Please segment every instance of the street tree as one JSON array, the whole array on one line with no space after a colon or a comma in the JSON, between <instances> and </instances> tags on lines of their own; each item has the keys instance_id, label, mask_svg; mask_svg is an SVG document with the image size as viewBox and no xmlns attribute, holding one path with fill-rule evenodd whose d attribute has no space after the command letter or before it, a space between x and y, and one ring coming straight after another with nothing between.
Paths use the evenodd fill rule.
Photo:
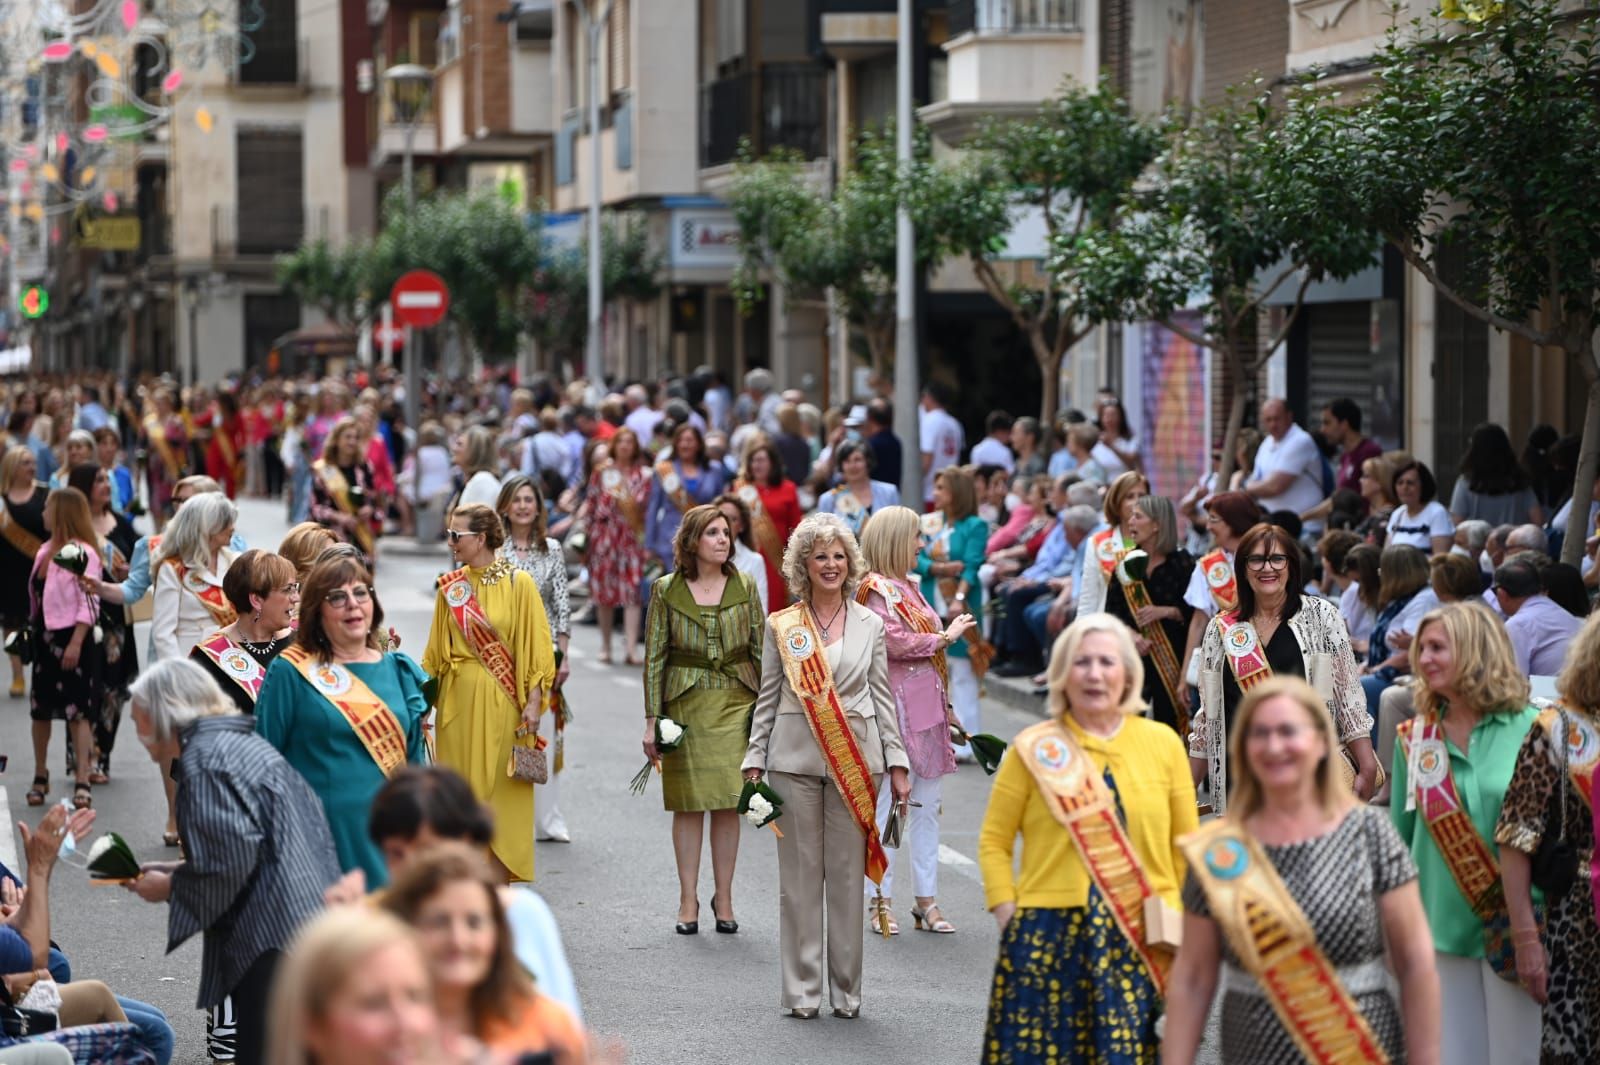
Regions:
<instances>
[{"instance_id":1,"label":"street tree","mask_svg":"<svg viewBox=\"0 0 1600 1065\"><path fill-rule=\"evenodd\" d=\"M581 363L588 327L587 301L588 293L587 237L574 248L548 249L523 294L523 312L528 332L553 359ZM647 227L637 220L607 212L602 219L602 300L606 306L616 301L647 302L659 295L663 256L651 246Z\"/></svg>"},{"instance_id":2,"label":"street tree","mask_svg":"<svg viewBox=\"0 0 1600 1065\"><path fill-rule=\"evenodd\" d=\"M368 240L352 240L338 245L319 237L304 243L293 252L279 257L275 266L278 283L302 301L318 308L331 321L353 331L372 310L369 288L372 265L372 243Z\"/></svg>"},{"instance_id":3,"label":"street tree","mask_svg":"<svg viewBox=\"0 0 1600 1065\"><path fill-rule=\"evenodd\" d=\"M1451 5L1464 23L1418 21L1396 28L1376 56L1373 89L1356 107L1305 111L1291 135L1298 164L1318 177L1326 195L1358 201L1372 226L1445 298L1475 319L1541 347L1563 351L1580 366L1587 384L1586 416L1562 560L1577 564L1590 530L1586 505L1600 462L1600 354L1595 348L1600 280L1600 145L1600 30L1592 17L1572 17L1545 0ZM1439 255L1448 247L1463 259L1463 279L1441 275Z\"/></svg>"},{"instance_id":4,"label":"street tree","mask_svg":"<svg viewBox=\"0 0 1600 1065\"><path fill-rule=\"evenodd\" d=\"M1311 103L1292 96L1280 108L1259 84L1233 91L1225 102L1197 114L1189 125L1175 132L1136 190L1119 205L1114 223L1057 239L1051 267L1076 281L1086 317L1153 321L1223 358L1229 374L1231 402L1221 448L1220 485L1231 477L1236 440L1243 423L1249 384L1287 335L1302 308L1308 285L1322 276L1346 278L1373 262L1379 243L1347 198L1331 197L1285 150L1283 115ZM1263 341L1259 323L1268 300L1281 290L1290 293L1279 325ZM1178 313L1186 309L1198 311L1199 325Z\"/></svg>"}]
</instances>

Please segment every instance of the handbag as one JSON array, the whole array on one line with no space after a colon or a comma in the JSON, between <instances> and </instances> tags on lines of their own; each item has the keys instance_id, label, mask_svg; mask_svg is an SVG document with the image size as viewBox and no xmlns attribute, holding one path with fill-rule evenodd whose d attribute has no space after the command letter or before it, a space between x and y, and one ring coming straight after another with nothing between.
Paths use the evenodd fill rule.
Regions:
<instances>
[{"instance_id":1,"label":"handbag","mask_svg":"<svg viewBox=\"0 0 1600 1065\"><path fill-rule=\"evenodd\" d=\"M516 732L506 771L508 778L537 785L545 785L549 779L548 762L544 748L546 742L520 726ZM527 742L531 735L532 743Z\"/></svg>"},{"instance_id":2,"label":"handbag","mask_svg":"<svg viewBox=\"0 0 1600 1065\"><path fill-rule=\"evenodd\" d=\"M884 848L895 849L901 846L903 834L903 821L901 815L902 804L891 800L889 813L880 841Z\"/></svg>"},{"instance_id":3,"label":"handbag","mask_svg":"<svg viewBox=\"0 0 1600 1065\"><path fill-rule=\"evenodd\" d=\"M1560 784L1549 799L1556 807L1557 832L1553 840L1550 831L1551 812L1548 803L1545 813L1545 830L1530 861L1531 880L1544 894L1548 903L1559 900L1571 889L1576 879L1578 856L1576 850L1566 839L1565 815L1568 781L1567 717L1564 710L1558 710L1558 728L1556 744L1559 751L1558 768Z\"/></svg>"}]
</instances>

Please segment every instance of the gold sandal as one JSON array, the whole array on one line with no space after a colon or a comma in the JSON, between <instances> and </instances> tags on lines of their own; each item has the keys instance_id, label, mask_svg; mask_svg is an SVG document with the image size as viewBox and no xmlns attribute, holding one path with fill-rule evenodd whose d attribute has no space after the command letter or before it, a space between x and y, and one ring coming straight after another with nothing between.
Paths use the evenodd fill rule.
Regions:
<instances>
[{"instance_id":1,"label":"gold sandal","mask_svg":"<svg viewBox=\"0 0 1600 1065\"><path fill-rule=\"evenodd\" d=\"M893 936L899 934L899 929L892 912L891 905L892 899L881 896L875 896L870 899L869 930L877 934L881 929L880 917L887 920L888 935Z\"/></svg>"}]
</instances>

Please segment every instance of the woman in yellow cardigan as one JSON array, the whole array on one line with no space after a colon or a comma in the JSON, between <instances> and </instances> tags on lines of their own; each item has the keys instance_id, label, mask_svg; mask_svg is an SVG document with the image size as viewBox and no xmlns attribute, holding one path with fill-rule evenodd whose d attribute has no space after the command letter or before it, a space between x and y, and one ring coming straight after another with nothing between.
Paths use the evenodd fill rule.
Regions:
<instances>
[{"instance_id":1,"label":"woman in yellow cardigan","mask_svg":"<svg viewBox=\"0 0 1600 1065\"><path fill-rule=\"evenodd\" d=\"M1048 669L1051 719L1018 733L996 777L978 843L988 907L1002 930L982 1060L997 1065L1069 1060L1090 1065L1156 1062L1160 1045L1154 1029L1171 960L1184 867L1176 839L1197 827L1196 799L1183 744L1172 730L1144 716L1143 668L1129 629L1109 614L1091 614L1073 623L1056 643ZM1012 871L1017 836L1024 842L1020 876ZM1137 863L1106 861L1105 854L1132 853Z\"/></svg>"}]
</instances>

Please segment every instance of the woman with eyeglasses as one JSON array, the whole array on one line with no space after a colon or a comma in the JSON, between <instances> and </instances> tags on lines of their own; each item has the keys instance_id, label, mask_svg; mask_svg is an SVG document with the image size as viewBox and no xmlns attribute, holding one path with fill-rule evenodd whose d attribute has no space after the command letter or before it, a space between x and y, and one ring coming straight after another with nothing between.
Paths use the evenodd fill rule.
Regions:
<instances>
[{"instance_id":1,"label":"woman with eyeglasses","mask_svg":"<svg viewBox=\"0 0 1600 1065\"><path fill-rule=\"evenodd\" d=\"M256 702L256 728L307 781L323 803L343 873L360 867L372 887L388 883L382 853L365 831L371 802L390 774L408 762L419 765L424 759L423 719L428 709L422 686L427 679L415 662L402 653L380 651L383 612L364 564L344 556L316 562L303 584L295 641L272 661Z\"/></svg>"},{"instance_id":2,"label":"woman with eyeglasses","mask_svg":"<svg viewBox=\"0 0 1600 1065\"><path fill-rule=\"evenodd\" d=\"M442 575L422 668L440 684L436 703L436 760L466 777L480 801L492 808L496 829L489 857L501 882L530 882L534 874L534 784L509 773L516 747L533 748L556 674L550 625L535 579L498 553L505 536L499 516L490 506L474 503L458 505L449 517L447 532L451 554L460 568Z\"/></svg>"},{"instance_id":3,"label":"woman with eyeglasses","mask_svg":"<svg viewBox=\"0 0 1600 1065\"><path fill-rule=\"evenodd\" d=\"M237 613L237 620L197 642L188 656L205 668L243 714L253 714L270 663L291 644L294 636L293 622L300 597L300 586L294 565L282 556L254 548L239 556L223 577L222 592Z\"/></svg>"},{"instance_id":4,"label":"woman with eyeglasses","mask_svg":"<svg viewBox=\"0 0 1600 1065\"><path fill-rule=\"evenodd\" d=\"M1200 709L1193 719L1189 740L1190 766L1197 784L1209 776L1211 800L1217 813L1224 813L1232 781L1226 764L1236 711L1244 693L1275 675L1302 677L1318 692L1333 719L1343 765L1359 798L1370 799L1380 780L1371 738L1372 720L1368 712L1343 619L1331 601L1303 594L1302 556L1297 543L1283 528L1262 522L1240 539L1236 557L1246 578L1238 584L1238 607L1218 614L1207 627L1201 647Z\"/></svg>"}]
</instances>

